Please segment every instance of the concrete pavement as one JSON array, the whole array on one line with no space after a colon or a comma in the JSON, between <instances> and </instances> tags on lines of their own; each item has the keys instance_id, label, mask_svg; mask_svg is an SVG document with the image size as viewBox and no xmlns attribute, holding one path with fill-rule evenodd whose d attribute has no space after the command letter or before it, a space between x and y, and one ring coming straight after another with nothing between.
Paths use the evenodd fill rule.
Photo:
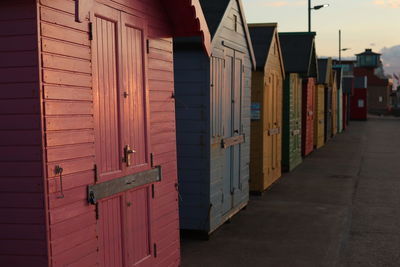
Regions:
<instances>
[{"instance_id":1,"label":"concrete pavement","mask_svg":"<svg viewBox=\"0 0 400 267\"><path fill-rule=\"evenodd\" d=\"M318 266L354 266L367 267L400 266L400 120L392 118L372 118L366 122L353 122L345 133L338 135L325 146L308 157L303 164L291 173L287 174L261 197L252 197L248 207L214 233L209 241L186 239L182 240L182 266L200 266L204 267L219 266L271 266L275 267Z\"/></svg>"}]
</instances>

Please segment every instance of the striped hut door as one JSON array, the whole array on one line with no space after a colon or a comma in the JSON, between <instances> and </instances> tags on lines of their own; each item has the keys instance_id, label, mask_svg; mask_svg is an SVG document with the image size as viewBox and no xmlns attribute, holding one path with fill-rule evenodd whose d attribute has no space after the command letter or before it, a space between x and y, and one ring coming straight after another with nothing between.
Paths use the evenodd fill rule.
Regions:
<instances>
[{"instance_id":1,"label":"striped hut door","mask_svg":"<svg viewBox=\"0 0 400 267\"><path fill-rule=\"evenodd\" d=\"M146 28L144 20L123 13L103 5L97 4L91 18L93 25L93 41L92 45L93 61L94 102L95 110L97 184L115 181L121 178L150 169L148 130L146 75L145 45L146 39ZM98 201L97 208L99 244L99 260L100 266L148 266L153 262L151 239L151 204L150 184L121 192Z\"/></svg>"}]
</instances>

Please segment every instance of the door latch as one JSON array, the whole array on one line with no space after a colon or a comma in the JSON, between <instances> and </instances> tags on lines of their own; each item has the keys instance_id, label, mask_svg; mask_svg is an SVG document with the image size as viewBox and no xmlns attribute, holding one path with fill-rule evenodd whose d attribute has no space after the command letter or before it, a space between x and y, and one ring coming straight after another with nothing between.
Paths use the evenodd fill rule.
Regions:
<instances>
[{"instance_id":1,"label":"door latch","mask_svg":"<svg viewBox=\"0 0 400 267\"><path fill-rule=\"evenodd\" d=\"M129 145L126 145L124 148L124 160L123 160L126 164L129 167L131 164L131 155L135 153L136 153L136 151L131 149Z\"/></svg>"},{"instance_id":2,"label":"door latch","mask_svg":"<svg viewBox=\"0 0 400 267\"><path fill-rule=\"evenodd\" d=\"M54 171L56 175L59 175L60 185L60 194L56 197L59 199L60 199L64 198L63 183L63 179L62 172L63 174L63 169L60 165L56 165Z\"/></svg>"}]
</instances>

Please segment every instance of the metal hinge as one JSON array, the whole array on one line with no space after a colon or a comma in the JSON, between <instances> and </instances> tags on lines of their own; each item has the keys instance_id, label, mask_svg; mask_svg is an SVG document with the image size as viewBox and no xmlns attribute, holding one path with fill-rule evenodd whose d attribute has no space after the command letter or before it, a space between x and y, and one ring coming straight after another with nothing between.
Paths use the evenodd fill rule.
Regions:
<instances>
[{"instance_id":1,"label":"metal hinge","mask_svg":"<svg viewBox=\"0 0 400 267\"><path fill-rule=\"evenodd\" d=\"M150 161L151 167L154 167L154 154L152 153L150 153Z\"/></svg>"},{"instance_id":2,"label":"metal hinge","mask_svg":"<svg viewBox=\"0 0 400 267\"><path fill-rule=\"evenodd\" d=\"M146 49L148 55L150 52L150 41L148 38L146 41Z\"/></svg>"},{"instance_id":3,"label":"metal hinge","mask_svg":"<svg viewBox=\"0 0 400 267\"><path fill-rule=\"evenodd\" d=\"M95 208L95 212L96 220L100 219L99 218L99 205L100 204L96 203Z\"/></svg>"},{"instance_id":4,"label":"metal hinge","mask_svg":"<svg viewBox=\"0 0 400 267\"><path fill-rule=\"evenodd\" d=\"M153 245L153 252L155 259L157 256L157 245L155 242Z\"/></svg>"},{"instance_id":5,"label":"metal hinge","mask_svg":"<svg viewBox=\"0 0 400 267\"><path fill-rule=\"evenodd\" d=\"M89 40L93 40L93 23L91 22L89 22L88 26L88 30Z\"/></svg>"},{"instance_id":6,"label":"metal hinge","mask_svg":"<svg viewBox=\"0 0 400 267\"><path fill-rule=\"evenodd\" d=\"M98 174L98 169L97 164L94 164L94 177L95 175L94 179L95 177L95 182L97 183L99 179Z\"/></svg>"},{"instance_id":7,"label":"metal hinge","mask_svg":"<svg viewBox=\"0 0 400 267\"><path fill-rule=\"evenodd\" d=\"M151 186L151 191L152 197L154 200L155 196L155 187L153 183Z\"/></svg>"}]
</instances>

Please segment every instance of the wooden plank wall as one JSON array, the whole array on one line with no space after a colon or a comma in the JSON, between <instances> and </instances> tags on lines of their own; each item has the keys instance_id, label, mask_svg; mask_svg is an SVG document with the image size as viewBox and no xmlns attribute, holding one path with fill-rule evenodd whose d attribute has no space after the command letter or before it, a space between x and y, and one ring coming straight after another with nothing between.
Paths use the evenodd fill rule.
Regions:
<instances>
[{"instance_id":1,"label":"wooden plank wall","mask_svg":"<svg viewBox=\"0 0 400 267\"><path fill-rule=\"evenodd\" d=\"M342 132L344 127L343 122L343 73L342 69L339 69L338 72L341 72L339 82L338 86L337 84L338 90L338 94L337 98L338 106L338 133L340 133Z\"/></svg>"},{"instance_id":2,"label":"wooden plank wall","mask_svg":"<svg viewBox=\"0 0 400 267\"><path fill-rule=\"evenodd\" d=\"M324 105L325 111L325 119L324 123L325 135L325 142L326 142L331 138L332 124L332 88L330 87L325 87L325 107Z\"/></svg>"},{"instance_id":3,"label":"wooden plank wall","mask_svg":"<svg viewBox=\"0 0 400 267\"><path fill-rule=\"evenodd\" d=\"M260 104L260 119L255 120L251 120L251 134L250 141L251 139L250 172L250 191L259 191L263 186L263 164L264 142L263 138L264 114L263 109L265 108L263 104L264 88L264 71L253 71L252 75L251 98L251 102Z\"/></svg>"},{"instance_id":4,"label":"wooden plank wall","mask_svg":"<svg viewBox=\"0 0 400 267\"><path fill-rule=\"evenodd\" d=\"M324 135L325 137L324 131L325 125L324 127L325 121L324 117L325 115L325 86L321 84L320 84L316 86L315 95L315 101L316 101L314 109L315 110L314 115L315 113L314 122L315 122L314 127L314 145L317 149L318 148L322 147L324 144Z\"/></svg>"},{"instance_id":5,"label":"wooden plank wall","mask_svg":"<svg viewBox=\"0 0 400 267\"><path fill-rule=\"evenodd\" d=\"M87 184L94 184L94 135L91 48L91 43L88 37L88 20L81 23L74 22L74 0L41 0L40 13L41 25L41 58L43 66L43 98L46 144L48 190L49 190L51 260L54 266L69 264L72 266L97 265L97 252L98 244L96 226L95 206L87 204L86 196ZM156 261L159 266L175 266L179 264L178 199L176 188L177 177L175 123L175 105L172 95L174 90L172 40L161 38L170 35L169 22L159 1L150 1L117 1L121 4L108 2L112 6L124 11L147 19L149 28L148 78L151 118L151 150L154 155L154 164L163 166L163 182L155 184L155 201L152 224L155 230L153 240L157 245L157 257ZM63 181L65 198L61 199L56 198L60 195L60 178L54 174L55 167L59 163L64 169Z\"/></svg>"},{"instance_id":6,"label":"wooden plank wall","mask_svg":"<svg viewBox=\"0 0 400 267\"><path fill-rule=\"evenodd\" d=\"M338 90L336 80L336 74L335 74L333 79L332 94L332 137L336 135L338 131Z\"/></svg>"},{"instance_id":7,"label":"wooden plank wall","mask_svg":"<svg viewBox=\"0 0 400 267\"><path fill-rule=\"evenodd\" d=\"M36 9L36 1L0 1L0 142L0 266L47 266L46 226L42 161L42 149L39 84Z\"/></svg>"},{"instance_id":8,"label":"wooden plank wall","mask_svg":"<svg viewBox=\"0 0 400 267\"><path fill-rule=\"evenodd\" d=\"M208 111L210 94L209 85L209 67L210 61L203 51L198 49L181 49L177 48L174 54L175 64L175 76L177 131L178 167L179 190L181 198L180 205L180 227L183 229L208 230L209 190L209 164L209 134L210 128L209 124L210 120ZM180 46L182 41L177 40L175 45Z\"/></svg>"},{"instance_id":9,"label":"wooden plank wall","mask_svg":"<svg viewBox=\"0 0 400 267\"><path fill-rule=\"evenodd\" d=\"M221 54L224 47L221 45L222 40L227 40L239 47L245 52L244 63L244 86L242 96L242 118L243 132L246 137L245 143L241 144L240 180L243 186L234 197L234 202L238 205L247 202L249 197L249 175L250 153L250 144L249 140L250 134L250 120L251 98L251 84L252 66L249 49L246 40L244 27L247 27L242 20L239 11L239 7L237 1L232 1L228 15L223 22L223 26L214 38L213 43L215 43L214 49ZM221 200L222 198L222 173L219 166L211 166L211 182L210 195L212 207L210 216L211 230L219 226L223 219ZM224 154L220 152L220 147L211 147L211 162L215 164L222 164ZM238 18L237 33L235 30L234 15Z\"/></svg>"},{"instance_id":10,"label":"wooden plank wall","mask_svg":"<svg viewBox=\"0 0 400 267\"><path fill-rule=\"evenodd\" d=\"M264 104L268 110L267 116L264 121L264 129L270 129L279 128L280 133L273 135L265 135L264 138L268 145L268 149L264 155L264 170L268 170L264 177L264 181L263 190L267 189L272 184L281 177L282 145L282 94L283 82L282 67L279 54L280 48L278 47L279 43L277 41L277 34L274 33L274 37L271 43L267 63L264 70L265 75L264 80L268 84L268 79L272 78L269 84L265 89Z\"/></svg>"},{"instance_id":11,"label":"wooden plank wall","mask_svg":"<svg viewBox=\"0 0 400 267\"><path fill-rule=\"evenodd\" d=\"M303 80L302 103L303 107L302 116L303 116L302 123L302 152L303 156L307 156L309 154L313 151L314 139L314 102L315 78L307 78Z\"/></svg>"},{"instance_id":12,"label":"wooden plank wall","mask_svg":"<svg viewBox=\"0 0 400 267\"><path fill-rule=\"evenodd\" d=\"M302 115L302 80L298 73L287 73L284 83L283 99L283 121L282 164L282 170L287 172L292 170L301 163L302 159L301 155Z\"/></svg>"}]
</instances>

